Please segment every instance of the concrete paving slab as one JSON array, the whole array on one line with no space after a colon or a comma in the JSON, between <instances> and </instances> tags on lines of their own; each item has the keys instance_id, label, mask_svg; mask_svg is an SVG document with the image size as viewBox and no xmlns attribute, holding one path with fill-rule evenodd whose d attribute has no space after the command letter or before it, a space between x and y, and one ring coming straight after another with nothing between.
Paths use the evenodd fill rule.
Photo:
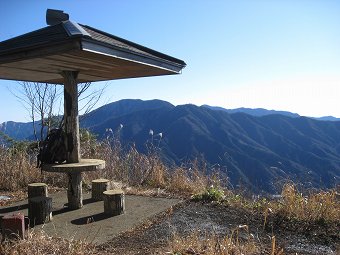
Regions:
<instances>
[{"instance_id":1,"label":"concrete paving slab","mask_svg":"<svg viewBox=\"0 0 340 255\"><path fill-rule=\"evenodd\" d=\"M160 213L181 202L181 199L174 199L150 197L130 195L125 195L125 204L126 210L125 214L117 216L109 217L104 214L104 208L103 201L92 201L90 193L84 193L83 208L76 210L68 210L66 206L67 200L67 193L65 191L51 194L53 206L52 210L53 217L52 221L43 225L36 226L35 228L42 228L48 235L54 235L66 238L83 239L99 244L104 243L121 233L133 228L144 222L146 220ZM28 215L27 208L27 199L7 207L0 208L0 216L18 211L23 212L26 216Z\"/></svg>"}]
</instances>

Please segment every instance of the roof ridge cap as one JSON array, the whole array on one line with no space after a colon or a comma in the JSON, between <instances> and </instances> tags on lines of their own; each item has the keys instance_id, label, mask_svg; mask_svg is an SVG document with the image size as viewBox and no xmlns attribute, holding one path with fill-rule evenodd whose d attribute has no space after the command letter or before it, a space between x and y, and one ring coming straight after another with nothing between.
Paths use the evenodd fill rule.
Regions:
<instances>
[{"instance_id":1,"label":"roof ridge cap","mask_svg":"<svg viewBox=\"0 0 340 255\"><path fill-rule=\"evenodd\" d=\"M64 28L69 36L70 37L77 36L92 37L88 32L77 23L69 20L65 21L63 21L62 24Z\"/></svg>"}]
</instances>

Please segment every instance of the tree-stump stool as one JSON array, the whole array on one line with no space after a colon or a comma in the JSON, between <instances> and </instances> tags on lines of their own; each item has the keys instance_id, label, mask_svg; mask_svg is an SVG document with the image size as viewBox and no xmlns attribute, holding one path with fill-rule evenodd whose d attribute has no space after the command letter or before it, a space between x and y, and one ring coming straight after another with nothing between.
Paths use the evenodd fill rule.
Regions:
<instances>
[{"instance_id":1,"label":"tree-stump stool","mask_svg":"<svg viewBox=\"0 0 340 255\"><path fill-rule=\"evenodd\" d=\"M28 185L28 199L30 199L36 197L48 197L48 195L47 184L43 183L31 183L29 184Z\"/></svg>"},{"instance_id":2,"label":"tree-stump stool","mask_svg":"<svg viewBox=\"0 0 340 255\"><path fill-rule=\"evenodd\" d=\"M120 189L117 189L113 190L103 191L104 209L104 213L111 216L114 216L122 214L125 212L125 197L124 192Z\"/></svg>"},{"instance_id":3,"label":"tree-stump stool","mask_svg":"<svg viewBox=\"0 0 340 255\"><path fill-rule=\"evenodd\" d=\"M37 225L42 224L48 222L52 220L52 199L53 198L40 196L41 197L36 197L29 199L28 206L28 216L30 220L30 223L31 227Z\"/></svg>"},{"instance_id":4,"label":"tree-stump stool","mask_svg":"<svg viewBox=\"0 0 340 255\"><path fill-rule=\"evenodd\" d=\"M108 190L110 185L109 186L110 181L107 179L96 179L92 181L92 199L98 201L103 200L103 192Z\"/></svg>"},{"instance_id":5,"label":"tree-stump stool","mask_svg":"<svg viewBox=\"0 0 340 255\"><path fill-rule=\"evenodd\" d=\"M19 238L23 239L25 234L25 224L24 215L20 213L15 213L11 214L8 214L3 217L2 218L1 222L2 230L2 238L4 239L5 237L12 238Z\"/></svg>"}]
</instances>

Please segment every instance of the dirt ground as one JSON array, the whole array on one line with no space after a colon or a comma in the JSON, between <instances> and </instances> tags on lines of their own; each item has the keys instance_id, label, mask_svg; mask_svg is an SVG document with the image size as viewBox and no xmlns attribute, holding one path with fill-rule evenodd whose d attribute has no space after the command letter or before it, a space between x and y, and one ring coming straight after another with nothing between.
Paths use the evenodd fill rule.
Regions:
<instances>
[{"instance_id":1,"label":"dirt ground","mask_svg":"<svg viewBox=\"0 0 340 255\"><path fill-rule=\"evenodd\" d=\"M318 226L307 230L300 226L268 218L268 227L263 230L263 215L250 213L241 208L225 206L217 204L186 201L177 199L137 196L126 196L126 214L109 218L103 215L103 202L94 202L89 199L90 194L84 194L84 208L77 210L69 211L63 206L66 202L66 192L60 192L53 195L53 222L41 226L48 234L61 236L67 238L83 238L98 245L98 249L109 254L165 254L169 251L168 244L174 235L185 236L195 231L202 233L213 233L222 237L230 234L232 230L241 225L249 225L249 231L255 238L260 247L270 247L270 238L275 235L279 246L284 248L285 254L328 255L340 254L340 226ZM0 216L10 212L21 210L27 215L27 201L22 201L8 207L0 207ZM244 237L241 232L240 239Z\"/></svg>"},{"instance_id":2,"label":"dirt ground","mask_svg":"<svg viewBox=\"0 0 340 255\"><path fill-rule=\"evenodd\" d=\"M279 246L284 248L286 254L330 255L339 254L340 237L339 226L332 228L333 233L328 233L327 237L323 237L324 230L320 230L316 233L310 233L313 237L307 235L301 234L297 231L290 231L281 227L277 227L275 233L269 229L263 230L263 220L262 216L255 216L241 209L218 205L189 202L185 202L169 211L159 215L153 219L153 224L148 223L139 227L133 231L122 234L101 246L101 249L108 251L112 254L165 254L169 251L168 244L174 234L185 236L195 231L199 231L204 234L207 233L214 233L222 237L231 233L231 231L240 225L249 225L249 232L255 236L260 247L270 247L270 237L276 235ZM239 237L242 238L242 233Z\"/></svg>"}]
</instances>

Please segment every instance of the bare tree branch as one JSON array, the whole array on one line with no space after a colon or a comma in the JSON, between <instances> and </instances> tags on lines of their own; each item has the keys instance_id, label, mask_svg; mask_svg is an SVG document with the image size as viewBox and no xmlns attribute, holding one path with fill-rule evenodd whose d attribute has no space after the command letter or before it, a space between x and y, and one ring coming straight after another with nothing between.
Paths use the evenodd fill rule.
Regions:
<instances>
[{"instance_id":1,"label":"bare tree branch","mask_svg":"<svg viewBox=\"0 0 340 255\"><path fill-rule=\"evenodd\" d=\"M79 102L86 101L84 105L78 110L82 112L81 119L83 119L95 106L101 98L103 95L107 87L108 83L107 83L102 87L91 92L87 94L86 93L90 87L91 83L82 83L84 84L79 84L78 90Z\"/></svg>"},{"instance_id":2,"label":"bare tree branch","mask_svg":"<svg viewBox=\"0 0 340 255\"><path fill-rule=\"evenodd\" d=\"M20 82L20 89L14 93L11 91L20 101L29 113L29 115L32 121L34 135L36 140L43 140L44 136L44 128L47 127L49 132L51 126L53 115L54 109L56 104L60 99L60 94L56 84L52 84L33 82L35 83L27 82ZM37 133L38 128L37 125L40 125L39 132L39 139ZM38 124L37 119L40 119Z\"/></svg>"},{"instance_id":3,"label":"bare tree branch","mask_svg":"<svg viewBox=\"0 0 340 255\"><path fill-rule=\"evenodd\" d=\"M18 91L11 91L12 94L17 97L24 107L27 110L32 121L34 135L36 140L43 140L45 131L46 127L48 133L55 122L56 120L60 121L59 115L62 104L63 106L62 87L56 84L41 83L35 82L19 82L20 88ZM101 98L108 84L100 88L92 91L88 90L91 86L91 82L86 83L82 83L78 85L78 94L79 102L85 102L79 111L85 115L91 111ZM56 105L58 110L56 115ZM39 130L39 137L37 136ZM37 127L39 124L40 128Z\"/></svg>"}]
</instances>

